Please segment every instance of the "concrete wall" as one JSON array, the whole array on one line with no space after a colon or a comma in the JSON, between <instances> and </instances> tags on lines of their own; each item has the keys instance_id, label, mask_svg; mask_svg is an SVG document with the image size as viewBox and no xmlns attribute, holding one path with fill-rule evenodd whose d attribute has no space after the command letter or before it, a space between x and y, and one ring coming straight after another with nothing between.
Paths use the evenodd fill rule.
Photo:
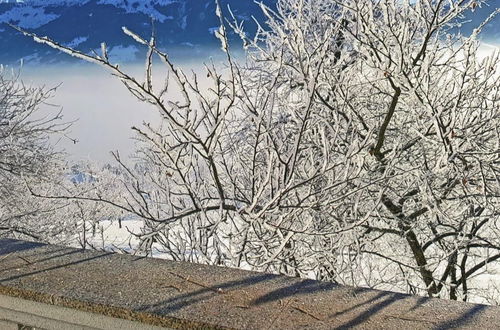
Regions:
<instances>
[{"instance_id":1,"label":"concrete wall","mask_svg":"<svg viewBox=\"0 0 500 330\"><path fill-rule=\"evenodd\" d=\"M47 304L4 295L0 295L0 330L19 329L19 325L27 326L38 329L65 330L71 329L80 330L94 329L125 330L162 329L162 328L138 322L124 320L94 313L91 313L76 309Z\"/></svg>"},{"instance_id":2,"label":"concrete wall","mask_svg":"<svg viewBox=\"0 0 500 330\"><path fill-rule=\"evenodd\" d=\"M39 244L16 240L0 239L0 329L17 329L17 323L47 329L155 329L159 328L192 329L317 329L348 328L373 329L433 329L468 328L500 329L500 308L488 306L411 296L398 293L342 286L328 283L225 268L99 252L86 251L64 247Z\"/></svg>"}]
</instances>

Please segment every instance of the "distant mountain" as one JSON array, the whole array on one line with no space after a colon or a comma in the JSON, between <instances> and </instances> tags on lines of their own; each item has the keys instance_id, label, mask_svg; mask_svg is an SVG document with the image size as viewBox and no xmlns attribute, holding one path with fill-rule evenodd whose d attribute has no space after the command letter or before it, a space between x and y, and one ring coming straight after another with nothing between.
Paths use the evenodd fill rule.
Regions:
<instances>
[{"instance_id":1,"label":"distant mountain","mask_svg":"<svg viewBox=\"0 0 500 330\"><path fill-rule=\"evenodd\" d=\"M168 51L173 57L192 58L209 53L218 48L218 42L214 35L218 22L216 17L214 0L0 0L0 63L8 64L17 62L22 58L25 62L34 64L41 63L47 64L72 60L68 56L53 50L45 45L38 44L7 26L6 22L14 24L43 36L47 36L61 43L88 53L100 47L101 42L105 41L110 50L111 60L134 61L145 50L123 33L121 27L126 26L131 30L146 38L151 35L153 21L159 47ZM252 0L220 0L224 9L229 5L238 19L245 21L250 34L255 28L252 17L262 21L263 16L257 4ZM459 29L465 34L470 33L473 27L489 15L495 8L500 6L500 0L489 0L490 5L479 8L465 20L471 20ZM500 43L500 17L496 17L486 28L482 37L489 42ZM277 0L262 0L269 6L274 7Z\"/></svg>"},{"instance_id":2,"label":"distant mountain","mask_svg":"<svg viewBox=\"0 0 500 330\"><path fill-rule=\"evenodd\" d=\"M72 60L68 56L53 50L45 45L38 44L9 27L7 22L21 27L42 36L47 36L61 43L88 53L95 49L100 49L100 44L105 41L109 48L111 58L122 61L134 61L143 50L136 42L122 32L122 25L148 39L151 34L153 21L159 47L174 55L193 58L219 47L218 40L213 36L219 22L215 14L215 0L23 0L0 0L0 63L13 63L22 58L29 63L56 63L62 60ZM238 19L248 21L249 30L255 29L251 16L262 19L262 14L257 4L252 0L222 0L221 4L225 10L230 3L231 9ZM275 0L264 0L263 2L271 6L275 3Z\"/></svg>"}]
</instances>

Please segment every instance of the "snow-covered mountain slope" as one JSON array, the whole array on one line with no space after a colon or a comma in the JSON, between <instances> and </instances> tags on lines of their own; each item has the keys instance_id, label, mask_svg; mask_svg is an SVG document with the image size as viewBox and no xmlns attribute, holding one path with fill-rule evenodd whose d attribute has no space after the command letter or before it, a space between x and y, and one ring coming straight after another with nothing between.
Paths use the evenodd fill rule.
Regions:
<instances>
[{"instance_id":1,"label":"snow-covered mountain slope","mask_svg":"<svg viewBox=\"0 0 500 330\"><path fill-rule=\"evenodd\" d=\"M218 24L218 20L215 14L215 2L211 0L25 0L21 3L12 1L6 2L0 0L0 63L13 63L22 58L27 62L55 63L64 60L72 60L66 55L62 55L46 46L38 44L9 27L6 23L14 24L42 36L47 36L63 44L69 45L85 52L100 48L100 44L105 41L110 49L110 57L126 61L136 59L142 50L131 38L123 34L122 25L148 39L154 26L159 47L167 50L174 55L179 54L193 58L208 51L218 48L218 42L213 33ZM251 31L256 26L251 22L251 15L261 20L262 14L257 4L252 0L221 0L222 5L225 9L229 5L238 18L249 21L248 27ZM272 6L276 0L264 0L263 2Z\"/></svg>"},{"instance_id":2,"label":"snow-covered mountain slope","mask_svg":"<svg viewBox=\"0 0 500 330\"><path fill-rule=\"evenodd\" d=\"M122 33L122 26L126 26L131 30L147 38L151 34L153 20L158 40L158 45L174 56L190 57L194 58L218 48L218 42L213 33L218 24L213 0L0 0L0 63L8 64L17 62L22 57L25 62L53 63L72 60L44 45L38 44L9 27L6 23L14 24L43 36L47 36L61 43L74 47L85 52L89 52L100 47L101 42L105 41L109 47L112 59L124 61L132 61L137 59L143 50L129 37ZM262 20L263 16L257 4L252 0L221 0L223 9L230 5L237 18L247 21L246 25L250 33L255 26L251 17ZM472 21L463 25L460 29L465 34L471 33L473 27L486 18L496 8L500 6L500 0L490 0L489 5L478 9L465 19ZM482 39L490 43L500 43L500 16L486 26ZM275 5L276 0L264 0L263 2L271 7Z\"/></svg>"}]
</instances>

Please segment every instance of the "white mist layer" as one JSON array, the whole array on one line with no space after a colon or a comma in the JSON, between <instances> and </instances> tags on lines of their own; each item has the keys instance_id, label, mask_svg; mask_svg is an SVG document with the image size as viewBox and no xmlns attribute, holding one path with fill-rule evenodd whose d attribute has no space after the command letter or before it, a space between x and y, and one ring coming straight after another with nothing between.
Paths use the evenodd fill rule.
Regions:
<instances>
[{"instance_id":1,"label":"white mist layer","mask_svg":"<svg viewBox=\"0 0 500 330\"><path fill-rule=\"evenodd\" d=\"M112 76L103 68L86 64L67 67L29 66L22 69L21 78L25 83L50 88L60 85L57 89L53 98L49 100L51 104L63 108L62 113L66 122L75 121L71 127L70 138L61 138L58 142L57 148L63 148L68 154L70 161L89 160L102 164L114 162L110 151L118 151L121 156L131 156L136 148L132 126L140 126L144 123L148 123L154 127L160 125L160 117L158 111L154 106L140 102L133 96L119 80ZM186 75L190 76L192 69L199 74L199 81L201 85L206 84L206 73L200 64L184 64L181 68L185 69ZM141 82L144 76L142 66L136 65L125 71L130 72ZM168 99L173 101L180 100L180 94L171 81L171 90L168 94ZM160 69L156 76L155 83L161 86L166 73ZM71 139L77 140L76 144Z\"/></svg>"}]
</instances>

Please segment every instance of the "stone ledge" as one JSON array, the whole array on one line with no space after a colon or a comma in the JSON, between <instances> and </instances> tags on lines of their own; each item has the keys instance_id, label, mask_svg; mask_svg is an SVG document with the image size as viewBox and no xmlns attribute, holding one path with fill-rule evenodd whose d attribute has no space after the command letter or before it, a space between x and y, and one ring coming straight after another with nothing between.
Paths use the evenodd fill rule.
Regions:
<instances>
[{"instance_id":1,"label":"stone ledge","mask_svg":"<svg viewBox=\"0 0 500 330\"><path fill-rule=\"evenodd\" d=\"M69 308L86 313L137 322L150 329L154 326L187 329L215 329L222 328L245 329L321 329L344 328L375 329L395 329L500 328L500 308L488 306L411 296L397 293L334 285L330 283L217 267L69 248L8 239L0 239L0 295L41 303L40 308ZM101 329L117 328L117 325L110 327L99 321Z\"/></svg>"},{"instance_id":2,"label":"stone ledge","mask_svg":"<svg viewBox=\"0 0 500 330\"><path fill-rule=\"evenodd\" d=\"M165 329L162 327L157 327L143 323L116 318L100 314L86 312L79 309L46 304L30 300L3 295L0 294L0 329L19 329L18 324L32 327L36 329L59 330L117 329L124 330L156 330ZM2 324L2 321L7 324Z\"/></svg>"}]
</instances>

